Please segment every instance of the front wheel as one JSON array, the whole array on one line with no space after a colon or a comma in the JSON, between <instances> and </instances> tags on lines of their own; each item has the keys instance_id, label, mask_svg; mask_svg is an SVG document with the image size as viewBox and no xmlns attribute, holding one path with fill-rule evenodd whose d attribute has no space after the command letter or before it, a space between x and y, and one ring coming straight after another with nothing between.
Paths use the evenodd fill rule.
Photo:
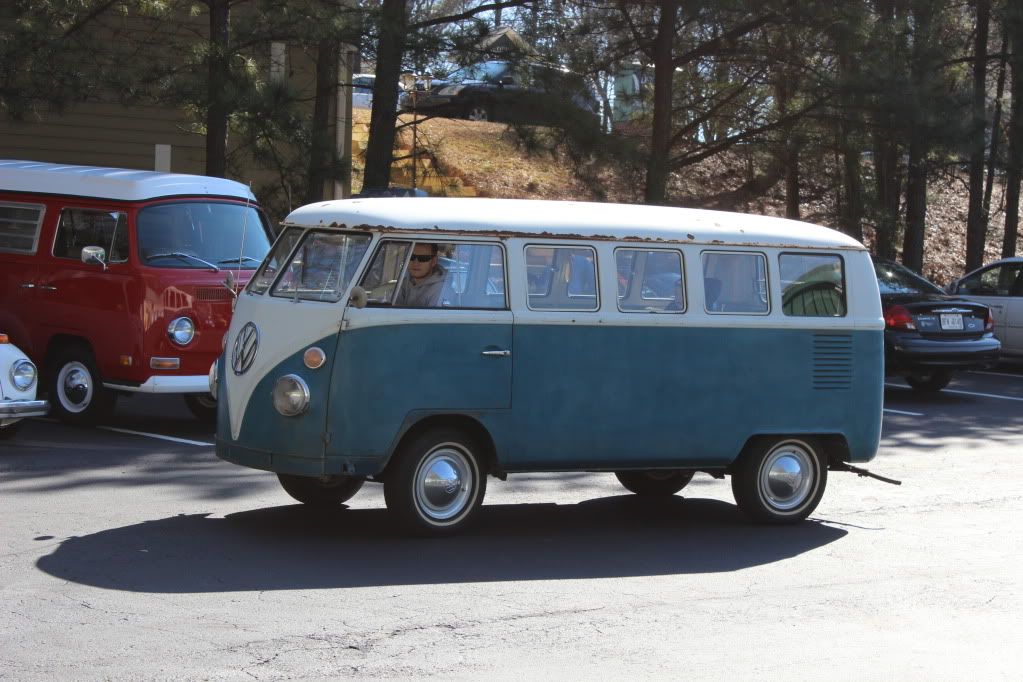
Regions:
<instances>
[{"instance_id":1,"label":"front wheel","mask_svg":"<svg viewBox=\"0 0 1023 682\"><path fill-rule=\"evenodd\" d=\"M217 401L208 393L196 393L194 394L184 394L184 399L188 408L196 418L203 422L211 424L215 422L217 414Z\"/></svg>"},{"instance_id":2,"label":"front wheel","mask_svg":"<svg viewBox=\"0 0 1023 682\"><path fill-rule=\"evenodd\" d=\"M733 472L731 481L734 498L741 511L755 521L775 524L792 523L804 520L818 506L826 486L827 475L826 458L813 439L765 438L751 444L740 457Z\"/></svg>"},{"instance_id":3,"label":"front wheel","mask_svg":"<svg viewBox=\"0 0 1023 682\"><path fill-rule=\"evenodd\" d=\"M81 346L65 346L57 351L51 359L48 386L51 407L54 414L63 421L80 425L91 425L108 416L114 405L116 399L115 394L103 387L94 357L90 350Z\"/></svg>"},{"instance_id":4,"label":"front wheel","mask_svg":"<svg viewBox=\"0 0 1023 682\"><path fill-rule=\"evenodd\" d=\"M465 115L466 119L474 121L481 121L485 122L494 120L493 111L492 106L485 103L473 103L466 108Z\"/></svg>"},{"instance_id":5,"label":"front wheel","mask_svg":"<svg viewBox=\"0 0 1023 682\"><path fill-rule=\"evenodd\" d=\"M671 496L683 489L692 480L695 471L684 470L663 470L623 471L615 472L615 476L624 487L635 494L643 496Z\"/></svg>"},{"instance_id":6,"label":"front wheel","mask_svg":"<svg viewBox=\"0 0 1023 682\"><path fill-rule=\"evenodd\" d=\"M285 491L294 499L312 507L323 508L335 507L349 500L360 490L364 483L364 478L341 475L327 475L316 477L312 477L278 473L278 479Z\"/></svg>"},{"instance_id":7,"label":"front wheel","mask_svg":"<svg viewBox=\"0 0 1023 682\"><path fill-rule=\"evenodd\" d=\"M951 372L944 370L933 370L924 372L915 372L906 376L906 381L913 389L923 392L938 392L945 388L951 381Z\"/></svg>"},{"instance_id":8,"label":"front wheel","mask_svg":"<svg viewBox=\"0 0 1023 682\"><path fill-rule=\"evenodd\" d=\"M467 525L481 504L486 490L486 475L481 465L482 448L475 440L459 430L451 428L435 428L423 433L404 444L396 455L397 459L384 481L385 502L388 509L405 530L417 535L436 536L453 534Z\"/></svg>"}]
</instances>

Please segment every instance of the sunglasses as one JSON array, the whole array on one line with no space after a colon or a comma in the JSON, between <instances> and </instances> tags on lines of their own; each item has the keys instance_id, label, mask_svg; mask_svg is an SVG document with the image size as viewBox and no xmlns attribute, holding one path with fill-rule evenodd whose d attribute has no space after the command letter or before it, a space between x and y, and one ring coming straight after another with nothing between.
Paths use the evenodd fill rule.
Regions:
<instances>
[{"instance_id":1,"label":"sunglasses","mask_svg":"<svg viewBox=\"0 0 1023 682\"><path fill-rule=\"evenodd\" d=\"M434 256L430 254L412 254L410 257L410 261L414 261L422 263L426 263L430 261Z\"/></svg>"}]
</instances>

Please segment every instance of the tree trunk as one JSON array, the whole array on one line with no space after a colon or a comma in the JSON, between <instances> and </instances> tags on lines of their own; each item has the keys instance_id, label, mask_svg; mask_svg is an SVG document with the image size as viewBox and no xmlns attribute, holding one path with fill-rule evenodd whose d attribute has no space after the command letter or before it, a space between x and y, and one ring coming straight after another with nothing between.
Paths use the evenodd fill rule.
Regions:
<instances>
[{"instance_id":1,"label":"tree trunk","mask_svg":"<svg viewBox=\"0 0 1023 682\"><path fill-rule=\"evenodd\" d=\"M675 22L678 11L678 0L661 0L658 28L654 44L654 70L655 76L653 126L647 170L645 192L645 201L649 204L661 204L665 203L669 152L672 127L672 95L674 75L674 68L672 51Z\"/></svg>"},{"instance_id":2,"label":"tree trunk","mask_svg":"<svg viewBox=\"0 0 1023 682\"><path fill-rule=\"evenodd\" d=\"M988 158L982 211L985 216L990 216L990 210L996 166L1001 138L1001 119L1002 109L1001 102L1004 92L1007 68L1007 61L1006 56L1008 49L1007 37L1003 35L1003 39L1000 54L996 91L991 129L991 143Z\"/></svg>"},{"instance_id":3,"label":"tree trunk","mask_svg":"<svg viewBox=\"0 0 1023 682\"><path fill-rule=\"evenodd\" d=\"M210 27L208 65L208 104L206 116L205 174L211 176L226 177L226 154L229 110L225 95L230 76L229 71L230 48L229 43L229 0L207 0L210 12L209 23Z\"/></svg>"},{"instance_id":4,"label":"tree trunk","mask_svg":"<svg viewBox=\"0 0 1023 682\"><path fill-rule=\"evenodd\" d=\"M1012 52L1010 58L1012 77L1010 90L1012 103L1009 124L1009 138L1006 183L1006 205L1005 226L1002 253L1002 257L1012 257L1016 254L1018 229L1021 180L1023 173L1023 9L1016 3L1006 10L1006 31L1009 35Z\"/></svg>"},{"instance_id":5,"label":"tree trunk","mask_svg":"<svg viewBox=\"0 0 1023 682\"><path fill-rule=\"evenodd\" d=\"M983 187L986 117L985 113L987 71L988 29L990 13L990 0L976 0L977 29L974 47L973 72L973 96L971 129L972 147L970 157L969 188L969 199L967 223L966 254L966 271L972 271L982 265L986 239L988 218L983 209Z\"/></svg>"},{"instance_id":6,"label":"tree trunk","mask_svg":"<svg viewBox=\"0 0 1023 682\"><path fill-rule=\"evenodd\" d=\"M899 221L899 212L902 182L899 161L899 146L891 137L891 130L884 130L876 136L874 146L875 182L878 201L878 214L876 240L876 254L881 258L893 260L896 254L895 242Z\"/></svg>"},{"instance_id":7,"label":"tree trunk","mask_svg":"<svg viewBox=\"0 0 1023 682\"><path fill-rule=\"evenodd\" d=\"M330 118L338 84L337 70L340 44L336 40L326 39L319 43L317 49L315 98L312 120L311 143L308 162L308 183L304 203L311 203L323 200L325 184L332 176L335 146L333 138Z\"/></svg>"},{"instance_id":8,"label":"tree trunk","mask_svg":"<svg viewBox=\"0 0 1023 682\"><path fill-rule=\"evenodd\" d=\"M909 156L906 189L906 225L903 244L902 263L910 269L918 273L922 273L927 200L927 159L928 147L923 135L914 130L909 147Z\"/></svg>"},{"instance_id":9,"label":"tree trunk","mask_svg":"<svg viewBox=\"0 0 1023 682\"><path fill-rule=\"evenodd\" d=\"M395 125L397 118L397 96L407 25L407 0L384 0L381 8L380 31L378 46L369 138L367 145L363 188L385 189L389 186L395 136Z\"/></svg>"}]
</instances>

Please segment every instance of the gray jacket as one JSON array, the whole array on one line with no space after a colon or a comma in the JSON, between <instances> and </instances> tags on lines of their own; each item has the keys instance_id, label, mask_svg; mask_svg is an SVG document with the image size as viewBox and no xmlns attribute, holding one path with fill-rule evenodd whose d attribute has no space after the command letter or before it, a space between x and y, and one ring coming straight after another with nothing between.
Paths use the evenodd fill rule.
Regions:
<instances>
[{"instance_id":1,"label":"gray jacket","mask_svg":"<svg viewBox=\"0 0 1023 682\"><path fill-rule=\"evenodd\" d=\"M395 306L408 307L440 307L442 303L441 299L445 284L446 272L443 267L437 265L429 276L418 282L407 274L395 301Z\"/></svg>"}]
</instances>

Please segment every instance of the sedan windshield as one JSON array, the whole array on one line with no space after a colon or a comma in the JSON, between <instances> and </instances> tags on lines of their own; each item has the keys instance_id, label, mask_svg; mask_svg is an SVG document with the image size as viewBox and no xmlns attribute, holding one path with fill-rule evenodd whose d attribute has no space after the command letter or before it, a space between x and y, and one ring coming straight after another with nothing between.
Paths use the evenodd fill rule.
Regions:
<instances>
[{"instance_id":1,"label":"sedan windshield","mask_svg":"<svg viewBox=\"0 0 1023 682\"><path fill-rule=\"evenodd\" d=\"M471 65L452 72L446 80L452 83L460 83L468 81L480 81L495 82L499 81L502 76L511 75L511 63L502 61L490 61L479 64Z\"/></svg>"},{"instance_id":2,"label":"sedan windshield","mask_svg":"<svg viewBox=\"0 0 1023 682\"><path fill-rule=\"evenodd\" d=\"M940 295L945 294L940 288L919 275L902 266L892 262L875 261L874 265L876 271L880 294L913 294Z\"/></svg>"},{"instance_id":3,"label":"sedan windshield","mask_svg":"<svg viewBox=\"0 0 1023 682\"><path fill-rule=\"evenodd\" d=\"M255 269L271 247L267 229L260 213L254 206L234 203L209 201L197 201L154 205L141 209L136 218L139 255L146 265L164 268L191 268L213 270L225 268L236 269Z\"/></svg>"}]
</instances>

